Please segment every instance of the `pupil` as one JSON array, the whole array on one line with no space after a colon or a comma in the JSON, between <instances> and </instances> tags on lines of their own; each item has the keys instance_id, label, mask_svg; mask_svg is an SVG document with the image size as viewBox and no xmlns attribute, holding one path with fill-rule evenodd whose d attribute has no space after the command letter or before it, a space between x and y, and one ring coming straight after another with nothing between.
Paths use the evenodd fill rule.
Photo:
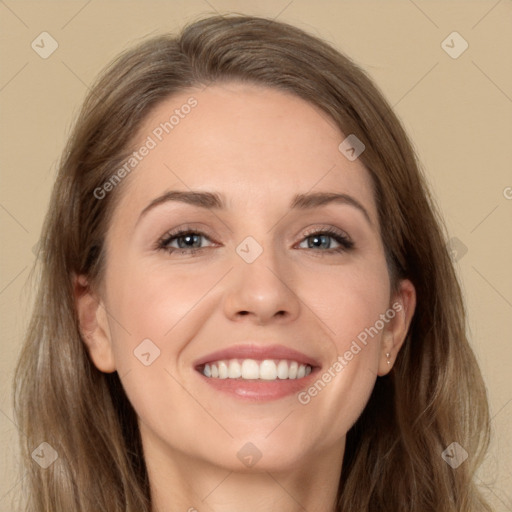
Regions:
<instances>
[{"instance_id":1,"label":"pupil","mask_svg":"<svg viewBox=\"0 0 512 512\"><path fill-rule=\"evenodd\" d=\"M181 248L186 247L195 247L201 244L193 243L198 241L199 239L199 235L195 234L191 235L182 236L179 240L184 240L184 245L183 243L179 243L179 244ZM189 243L192 242L191 244Z\"/></svg>"},{"instance_id":2,"label":"pupil","mask_svg":"<svg viewBox=\"0 0 512 512\"><path fill-rule=\"evenodd\" d=\"M309 244L309 247L317 247L322 246L328 248L329 248L330 244L329 243L329 237L325 235L316 235L312 237L313 242Z\"/></svg>"}]
</instances>

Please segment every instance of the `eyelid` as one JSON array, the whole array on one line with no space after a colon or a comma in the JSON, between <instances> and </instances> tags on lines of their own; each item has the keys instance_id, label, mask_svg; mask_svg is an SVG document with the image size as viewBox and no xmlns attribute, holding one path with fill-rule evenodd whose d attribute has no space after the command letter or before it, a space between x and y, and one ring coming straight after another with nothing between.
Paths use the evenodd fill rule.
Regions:
<instances>
[{"instance_id":1,"label":"eyelid","mask_svg":"<svg viewBox=\"0 0 512 512\"><path fill-rule=\"evenodd\" d=\"M215 241L208 229L204 227L196 227L186 224L171 229L166 232L159 238L159 242L172 237L185 233L190 232L203 235L204 236L212 241ZM351 238L346 231L343 230L330 225L317 225L308 228L302 233L300 241L302 241L305 237L322 232L327 232L330 234L335 234L344 238L348 241L352 242Z\"/></svg>"},{"instance_id":2,"label":"eyelid","mask_svg":"<svg viewBox=\"0 0 512 512\"><path fill-rule=\"evenodd\" d=\"M193 256L211 247L219 246L219 244L204 226L197 228L189 224L185 224L172 229L168 231L161 237L157 241L154 248L156 250L164 250L171 254L176 252ZM315 225L307 228L300 236L299 241L295 243L294 248L302 243L309 237L316 235L326 235L334 240L339 246L335 248L330 248L326 250L316 250L312 248L296 248L302 250L306 249L317 256L325 255L326 256L347 252L354 248L355 244L351 237L343 230L331 225ZM178 238L190 233L205 238L214 244L206 247L191 247L187 248L169 247L168 244Z\"/></svg>"},{"instance_id":3,"label":"eyelid","mask_svg":"<svg viewBox=\"0 0 512 512\"><path fill-rule=\"evenodd\" d=\"M195 227L189 224L185 224L169 230L162 235L157 241L155 245L155 249L165 249L165 244L169 242L170 239L176 238L188 233L192 233L197 234L206 238L210 241L214 243L218 243L210 233L208 229L203 226L199 227ZM197 248L196 250L203 249L201 248ZM181 250L180 248L175 250Z\"/></svg>"},{"instance_id":4,"label":"eyelid","mask_svg":"<svg viewBox=\"0 0 512 512\"><path fill-rule=\"evenodd\" d=\"M325 256L334 255L347 252L352 250L355 248L355 244L351 237L345 231L330 225L322 227L316 226L307 230L302 235L299 242L295 245L302 244L304 240L314 235L326 235L335 240L339 247L333 248L323 251L311 250L310 254L317 256Z\"/></svg>"},{"instance_id":5,"label":"eyelid","mask_svg":"<svg viewBox=\"0 0 512 512\"><path fill-rule=\"evenodd\" d=\"M353 243L352 239L347 232L331 225L315 225L314 227L306 229L306 230L302 235L302 239L311 235L325 232L329 234L335 234L343 238L349 242Z\"/></svg>"}]
</instances>

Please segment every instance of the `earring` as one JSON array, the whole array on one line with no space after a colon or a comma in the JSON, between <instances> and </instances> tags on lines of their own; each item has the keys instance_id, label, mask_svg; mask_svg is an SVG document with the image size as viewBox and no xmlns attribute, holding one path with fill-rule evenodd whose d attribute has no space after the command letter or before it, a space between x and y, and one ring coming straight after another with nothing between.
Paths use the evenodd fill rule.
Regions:
<instances>
[{"instance_id":1,"label":"earring","mask_svg":"<svg viewBox=\"0 0 512 512\"><path fill-rule=\"evenodd\" d=\"M386 353L387 363L389 366L391 363L390 358L391 354L390 353Z\"/></svg>"}]
</instances>

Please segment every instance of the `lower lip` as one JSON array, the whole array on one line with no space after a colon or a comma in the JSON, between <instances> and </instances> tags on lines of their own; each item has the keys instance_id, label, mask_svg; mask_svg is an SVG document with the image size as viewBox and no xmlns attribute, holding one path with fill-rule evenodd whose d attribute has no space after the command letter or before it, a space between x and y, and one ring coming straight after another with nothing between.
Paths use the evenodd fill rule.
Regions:
<instances>
[{"instance_id":1,"label":"lower lip","mask_svg":"<svg viewBox=\"0 0 512 512\"><path fill-rule=\"evenodd\" d=\"M273 381L257 380L231 379L209 378L198 372L201 378L208 384L218 391L228 394L237 398L256 402L277 400L297 393L309 386L316 375L318 369L314 369L309 375L300 379L277 379Z\"/></svg>"}]
</instances>

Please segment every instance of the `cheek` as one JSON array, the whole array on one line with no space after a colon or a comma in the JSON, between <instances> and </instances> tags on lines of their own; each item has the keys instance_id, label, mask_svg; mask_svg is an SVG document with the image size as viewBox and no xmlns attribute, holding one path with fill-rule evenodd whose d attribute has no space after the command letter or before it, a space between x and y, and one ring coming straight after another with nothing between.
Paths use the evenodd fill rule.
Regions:
<instances>
[{"instance_id":1,"label":"cheek","mask_svg":"<svg viewBox=\"0 0 512 512\"><path fill-rule=\"evenodd\" d=\"M197 406L179 383L187 377L177 365L187 360L187 346L193 346L195 336L215 335L209 324L211 320L229 328L229 321L224 317L220 304L230 291L220 279L232 265L228 263L210 264L172 265L164 260L153 266L126 259L111 271L108 282L110 308L115 319L111 322L115 355L118 371L130 401L141 419L158 425L157 431L167 432L169 439L194 430L193 413L187 419L179 412ZM314 383L293 405L295 411L312 420L303 424L304 436L317 436L318 418L322 418L322 432L326 443L345 434L363 410L375 382L381 332L368 334L388 305L389 283L384 260L376 258L358 261L350 265L322 265L314 260L291 266L282 278L293 291L288 300L298 300L300 314L289 327L290 332L303 329L315 339L310 340L324 356L324 366ZM164 418L181 417L179 422L165 423ZM197 416L204 417L204 411L198 409ZM212 422L211 429L220 428Z\"/></svg>"},{"instance_id":2,"label":"cheek","mask_svg":"<svg viewBox=\"0 0 512 512\"><path fill-rule=\"evenodd\" d=\"M386 315L389 305L389 280L385 263L381 260L376 260L371 264L335 269L328 273L318 273L303 282L305 287L301 293L308 305L321 319L331 345L329 349L329 360L321 370L313 384L297 396L298 400L312 417L324 418L329 434L326 431L326 440L341 435L347 432L362 412L370 396L376 380L380 353L380 342L386 323L380 315Z\"/></svg>"},{"instance_id":3,"label":"cheek","mask_svg":"<svg viewBox=\"0 0 512 512\"><path fill-rule=\"evenodd\" d=\"M197 426L197 415L203 414L202 409L192 400L183 385L184 380L178 365L181 361L181 354L197 331L201 329L202 322L197 320L198 314L206 308L211 308L211 303L201 299L219 278L211 272L203 275L180 273L173 269L144 267L140 263L130 266L126 260L123 266L110 273L108 284L109 288L110 324L117 370L126 393L140 420L159 432L165 432L168 439L183 438L183 431L193 431ZM192 412L189 416L183 414L183 409ZM181 418L174 422L169 418ZM197 406L198 411L190 411ZM212 422L211 429L217 426Z\"/></svg>"},{"instance_id":4,"label":"cheek","mask_svg":"<svg viewBox=\"0 0 512 512\"><path fill-rule=\"evenodd\" d=\"M124 257L119 265L115 266L108 277L109 305L114 320L111 324L117 363L125 371L133 365L134 350L145 340L150 340L160 351L160 362L173 367L179 354L193 338L195 333L205 329L209 317L223 315L219 305L230 292L221 281L223 276L232 265L200 263L175 265L163 260L150 264ZM388 305L389 295L389 283L384 259L376 257L358 260L349 265L329 265L312 259L289 267L281 278L292 292L287 300L298 300L300 313L294 322L308 327L307 331L313 338L308 342L318 344L318 351L328 355L332 361L349 350L354 340L365 341L365 333L372 327ZM372 340L358 356L358 361L368 357L374 360L378 345L377 336L367 337ZM290 324L290 330L297 328Z\"/></svg>"},{"instance_id":5,"label":"cheek","mask_svg":"<svg viewBox=\"0 0 512 512\"><path fill-rule=\"evenodd\" d=\"M156 355L154 364L172 371L178 366L189 362L182 354L189 344L193 344L194 337L203 327L218 307L220 295L217 285L229 268L222 265L173 265L163 259L156 262L146 263L142 260L124 258L121 265L112 269L108 277L107 285L109 290L109 308L112 314L110 322L116 361L120 375L140 363L136 356L150 352L150 361Z\"/></svg>"},{"instance_id":6,"label":"cheek","mask_svg":"<svg viewBox=\"0 0 512 512\"><path fill-rule=\"evenodd\" d=\"M309 308L321 319L322 323L335 346L337 355L350 349L351 341L359 336L364 337L365 330L372 327L389 306L390 284L385 261L380 257L357 262L352 265L342 265L311 272L305 272L301 280L299 294Z\"/></svg>"},{"instance_id":7,"label":"cheek","mask_svg":"<svg viewBox=\"0 0 512 512\"><path fill-rule=\"evenodd\" d=\"M138 276L138 292L130 296L122 305L122 314L133 320L133 330L143 336L152 336L157 340L161 341L175 338L175 332L180 328L179 324L187 315L191 314L194 306L208 290L208 280L189 279L185 280L181 277L158 273L154 274L148 272ZM134 275L133 281L137 280Z\"/></svg>"}]
</instances>

